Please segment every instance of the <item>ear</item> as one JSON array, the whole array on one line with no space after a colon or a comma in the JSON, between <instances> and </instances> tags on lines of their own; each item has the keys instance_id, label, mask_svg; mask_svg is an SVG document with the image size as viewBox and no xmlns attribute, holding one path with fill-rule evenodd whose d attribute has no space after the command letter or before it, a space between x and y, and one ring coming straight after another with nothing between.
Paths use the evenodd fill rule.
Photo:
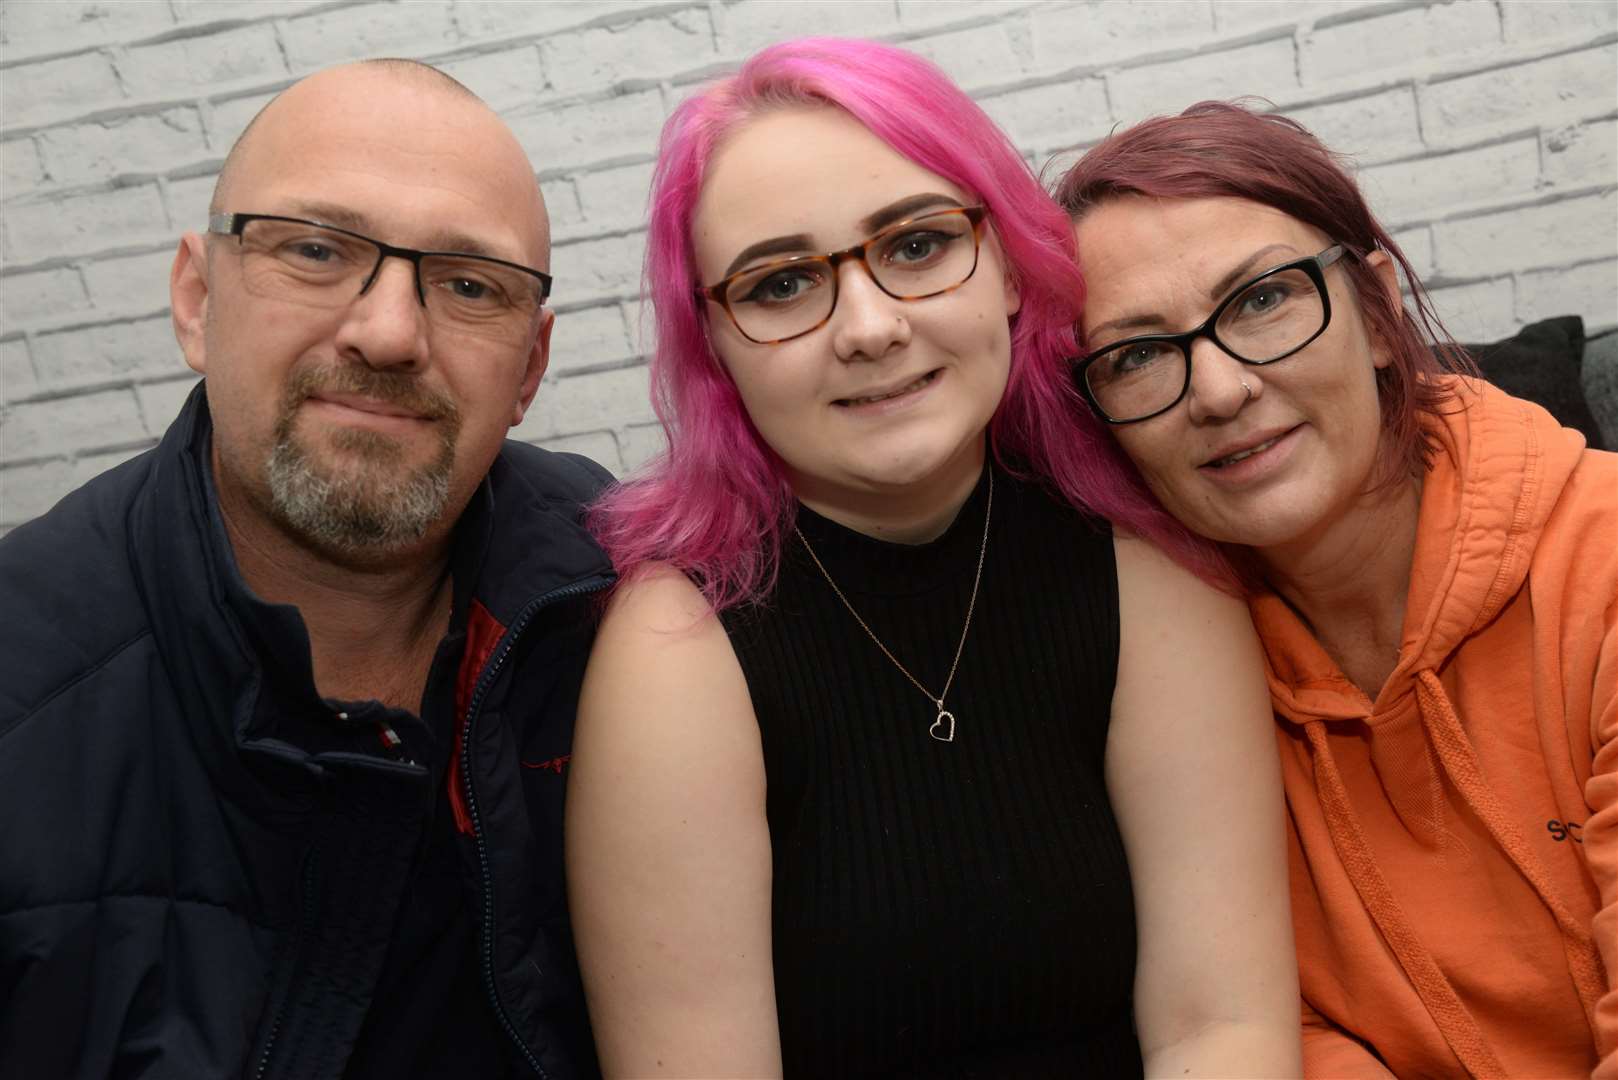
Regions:
<instances>
[{"instance_id":1,"label":"ear","mask_svg":"<svg viewBox=\"0 0 1618 1080\"><path fill-rule=\"evenodd\" d=\"M1396 313L1401 312L1403 308L1397 265L1385 250L1377 249L1368 254L1363 260L1366 266L1371 269L1390 309ZM1385 344L1368 324L1367 331L1371 338L1374 368L1383 369L1392 364L1392 357Z\"/></svg>"},{"instance_id":2,"label":"ear","mask_svg":"<svg viewBox=\"0 0 1618 1080\"><path fill-rule=\"evenodd\" d=\"M510 426L514 427L521 423L526 412L536 395L539 385L548 366L551 333L554 325L554 312L547 307L541 309L540 324L528 354L527 364L519 390L519 396L513 410Z\"/></svg>"},{"instance_id":3,"label":"ear","mask_svg":"<svg viewBox=\"0 0 1618 1080\"><path fill-rule=\"evenodd\" d=\"M1008 318L1018 313L1021 304L1020 287L1014 276L1008 269L1003 274L1006 311Z\"/></svg>"},{"instance_id":4,"label":"ear","mask_svg":"<svg viewBox=\"0 0 1618 1080\"><path fill-rule=\"evenodd\" d=\"M187 232L180 240L171 271L170 283L171 315L176 337L183 351L187 365L199 374L206 375L205 329L209 294L206 239L195 232Z\"/></svg>"}]
</instances>

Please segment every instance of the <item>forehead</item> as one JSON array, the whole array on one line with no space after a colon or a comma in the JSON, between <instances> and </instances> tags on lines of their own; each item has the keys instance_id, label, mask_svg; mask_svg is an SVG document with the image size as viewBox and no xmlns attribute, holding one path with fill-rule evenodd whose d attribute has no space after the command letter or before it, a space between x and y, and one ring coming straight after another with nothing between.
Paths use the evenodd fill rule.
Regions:
<instances>
[{"instance_id":1,"label":"forehead","mask_svg":"<svg viewBox=\"0 0 1618 1080\"><path fill-rule=\"evenodd\" d=\"M478 102L408 78L348 71L344 77L296 85L263 114L247 141L227 193L229 212L291 213L310 205L343 207L351 216L349 223L392 243L431 248L434 237L453 235L474 238L493 255L542 265L544 228L530 166L509 131Z\"/></svg>"},{"instance_id":2,"label":"forehead","mask_svg":"<svg viewBox=\"0 0 1618 1080\"><path fill-rule=\"evenodd\" d=\"M1162 199L1131 195L1110 199L1086 212L1075 226L1080 265L1086 279L1085 325L1090 326L1122 313L1121 309L1178 301L1206 308L1208 288L1253 254L1273 245L1279 248L1257 271L1290 258L1315 254L1330 242L1316 229L1276 208L1238 198Z\"/></svg>"},{"instance_id":3,"label":"forehead","mask_svg":"<svg viewBox=\"0 0 1618 1080\"><path fill-rule=\"evenodd\" d=\"M816 248L827 250L863 240L858 222L866 216L905 196L934 191L966 203L972 201L960 188L900 154L848 114L833 107L796 106L764 113L729 136L711 157L693 219L693 242L702 268L711 272L710 260L722 266L739 248L763 238L802 233L813 238Z\"/></svg>"}]
</instances>

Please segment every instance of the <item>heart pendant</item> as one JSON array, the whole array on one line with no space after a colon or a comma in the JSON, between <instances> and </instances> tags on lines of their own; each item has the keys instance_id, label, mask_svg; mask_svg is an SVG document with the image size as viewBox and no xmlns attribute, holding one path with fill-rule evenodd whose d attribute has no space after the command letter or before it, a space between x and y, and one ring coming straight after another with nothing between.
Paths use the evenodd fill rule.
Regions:
<instances>
[{"instance_id":1,"label":"heart pendant","mask_svg":"<svg viewBox=\"0 0 1618 1080\"><path fill-rule=\"evenodd\" d=\"M948 743L954 741L956 724L953 714L941 709L927 733L936 740Z\"/></svg>"}]
</instances>

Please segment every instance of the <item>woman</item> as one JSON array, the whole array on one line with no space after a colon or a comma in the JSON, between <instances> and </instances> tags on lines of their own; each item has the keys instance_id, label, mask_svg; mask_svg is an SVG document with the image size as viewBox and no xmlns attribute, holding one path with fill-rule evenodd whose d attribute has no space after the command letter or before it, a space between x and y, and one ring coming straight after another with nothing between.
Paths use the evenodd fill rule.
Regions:
<instances>
[{"instance_id":1,"label":"woman","mask_svg":"<svg viewBox=\"0 0 1618 1080\"><path fill-rule=\"evenodd\" d=\"M653 188L648 277L659 325L654 377L670 441L668 455L598 508L594 524L625 578L606 613L582 694L568 798L568 885L589 1002L605 1072L632 1076L1103 1075L1160 1074L1287 1075L1297 1071L1295 974L1287 926L1279 800L1256 648L1240 605L1136 539L1115 539L1072 506L1100 507L1193 558L1186 534L1097 479L1063 363L1078 286L1066 221L1000 131L930 64L891 46L808 39L771 47L679 108L667 124Z\"/></svg>"},{"instance_id":2,"label":"woman","mask_svg":"<svg viewBox=\"0 0 1618 1080\"><path fill-rule=\"evenodd\" d=\"M1320 1076L1618 1076L1618 739L1618 457L1590 450L1542 410L1469 377L1470 363L1443 336L1411 268L1333 155L1294 122L1212 102L1117 133L1091 151L1062 179L1057 196L1072 216L1088 292L1075 379L1161 504L1195 532L1226 545L1251 582L1251 609L1264 647L1289 803L1293 902L1304 995L1306 1072ZM1413 291L1412 311L1400 301L1399 270Z\"/></svg>"}]
</instances>

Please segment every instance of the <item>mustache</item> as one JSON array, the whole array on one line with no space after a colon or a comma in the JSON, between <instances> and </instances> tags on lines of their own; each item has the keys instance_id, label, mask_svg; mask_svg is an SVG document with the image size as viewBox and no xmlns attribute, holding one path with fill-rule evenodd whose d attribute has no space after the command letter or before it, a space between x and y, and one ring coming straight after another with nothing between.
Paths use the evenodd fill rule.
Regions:
<instances>
[{"instance_id":1,"label":"mustache","mask_svg":"<svg viewBox=\"0 0 1618 1080\"><path fill-rule=\"evenodd\" d=\"M322 393L339 393L365 396L399 407L431 420L458 421L458 407L448 396L424 385L418 376L394 371L378 370L356 364L304 368L294 375L288 385L282 415L288 415L304 400Z\"/></svg>"}]
</instances>

